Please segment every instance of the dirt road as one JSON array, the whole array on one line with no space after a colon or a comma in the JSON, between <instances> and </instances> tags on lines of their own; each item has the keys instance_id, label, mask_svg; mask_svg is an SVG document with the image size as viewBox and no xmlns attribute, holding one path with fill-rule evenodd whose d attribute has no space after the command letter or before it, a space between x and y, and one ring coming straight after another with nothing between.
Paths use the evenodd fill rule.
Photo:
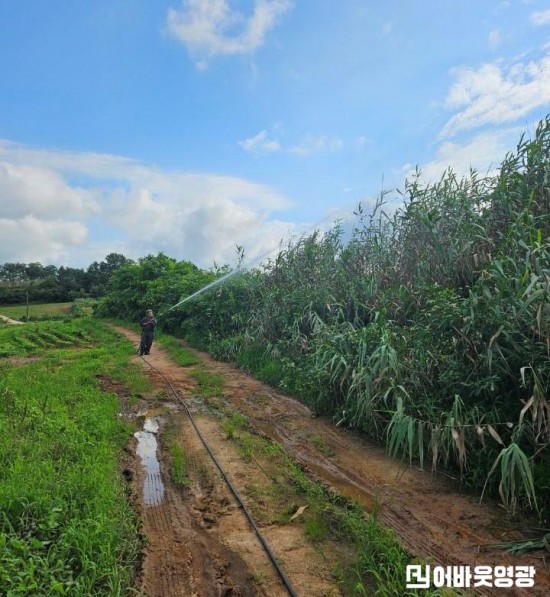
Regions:
<instances>
[{"instance_id":1,"label":"dirt road","mask_svg":"<svg viewBox=\"0 0 550 597\"><path fill-rule=\"evenodd\" d=\"M408 467L387 457L383 449L366 442L352 432L310 415L309 409L300 403L245 375L237 369L195 351L209 371L221 374L224 380L223 395L211 400L231 405L247 416L254 431L280 443L312 476L358 502L367 509L380 508L379 521L393 529L404 547L412 554L441 565L535 566L536 586L529 589L485 589L475 594L527 596L550 595L550 569L544 551L516 557L484 545L521 538L522 534L511 526L501 508L491 504L479 505L477 498L467 495L450 480ZM247 524L213 471L202 486L208 488L183 505L169 497L157 516L156 507L143 507L145 533L151 546L145 558L142 587L151 595L241 595L255 594L276 595L285 593L248 530ZM263 529L300 596L340 595L329 564L302 537L299 530L292 526L267 525ZM224 438L212 414L197 408L195 414L209 441L236 484L243 487L251 472ZM191 404L195 383L186 368L177 365L157 344L147 360L168 377ZM192 592L173 592L170 585L160 593L150 589L157 581L148 581L149 569L156 567L154 550L159 550L160 560L168 558L162 577L168 583L169 570L190 576L185 582ZM176 420L177 435L190 453L203 461L193 469L204 476L206 460L183 415L175 407L171 417ZM211 520L216 528L205 543L203 529ZM170 558L189 563L185 572L170 563ZM138 342L138 334L118 328L129 340ZM218 587L210 592L202 592L198 585ZM182 527L187 529L182 537L172 532ZM206 554L218 554L211 562ZM164 385L158 377L154 383Z\"/></svg>"}]
</instances>

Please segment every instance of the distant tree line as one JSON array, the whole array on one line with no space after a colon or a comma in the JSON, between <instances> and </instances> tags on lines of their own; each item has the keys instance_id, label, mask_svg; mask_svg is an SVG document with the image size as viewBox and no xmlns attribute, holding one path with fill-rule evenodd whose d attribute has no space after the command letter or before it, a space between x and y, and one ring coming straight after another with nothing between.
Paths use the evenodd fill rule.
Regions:
<instances>
[{"instance_id":1,"label":"distant tree line","mask_svg":"<svg viewBox=\"0 0 550 597\"><path fill-rule=\"evenodd\" d=\"M133 262L122 254L111 253L101 262L94 261L87 269L50 265L44 265L38 262L28 263L10 262L0 265L0 304L14 304L24 302L28 292L29 302L63 302L85 297L99 298L105 294L110 280L114 272L122 266Z\"/></svg>"}]
</instances>

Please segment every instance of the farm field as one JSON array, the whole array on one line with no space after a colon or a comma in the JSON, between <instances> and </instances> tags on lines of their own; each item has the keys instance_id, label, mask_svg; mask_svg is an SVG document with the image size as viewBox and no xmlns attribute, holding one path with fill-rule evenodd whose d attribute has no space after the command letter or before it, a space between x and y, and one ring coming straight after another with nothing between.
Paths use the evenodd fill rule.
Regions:
<instances>
[{"instance_id":1,"label":"farm field","mask_svg":"<svg viewBox=\"0 0 550 597\"><path fill-rule=\"evenodd\" d=\"M209 595L213 587L239 588L237 594L286 595L232 497L192 436L192 430L169 401L164 382L154 375L148 381L131 345L97 321L86 318L69 322L47 321L0 329L0 394L0 447L6 463L0 474L0 509L3 514L0 530L0 595L127 595L136 587L151 595L182 595L199 586ZM387 530L363 520L362 509L342 507L290 460L282 448L245 430L247 420L234 411L223 414L217 407L211 412L207 399L222 395L218 379L201 366L199 357L178 349L178 366L165 355L171 366L191 375L181 388L193 389L192 408L198 409L209 434L216 434L218 453L231 453L243 470L251 467L256 474L259 460L281 479L253 488L243 487L248 497L270 500L254 510L263 529L282 536L278 541L271 537L278 553L288 549L295 562L310 562L308 571L290 571L301 595L313 588L326 595L357 594L354 569L345 565L351 556L355 566L358 534L392 556L390 560L372 564L384 575L393 575L410 558ZM150 417L158 417L162 432L159 436L160 481L166 489L165 503L151 507L144 492L146 476L138 458L139 449L133 435ZM303 504L311 509L296 524L289 519ZM177 346L168 336L163 340L175 350ZM388 583L387 595L395 591L394 581ZM345 524L356 525L348 538ZM145 543L139 542L140 533L145 533Z\"/></svg>"},{"instance_id":2,"label":"farm field","mask_svg":"<svg viewBox=\"0 0 550 597\"><path fill-rule=\"evenodd\" d=\"M72 302L65 302L61 303L29 304L29 319L34 320L44 318L65 316L69 315L73 304ZM26 319L26 304L18 304L16 305L0 305L0 314L12 319L23 321Z\"/></svg>"},{"instance_id":3,"label":"farm field","mask_svg":"<svg viewBox=\"0 0 550 597\"><path fill-rule=\"evenodd\" d=\"M133 376L127 360L132 350L112 334L88 319L65 322L45 322L0 328L0 452L3 456L0 477L0 594L14 596L45 595L126 595L133 583L134 569L140 555L136 515L129 506L120 472L119 458L132 429L117 417L118 403L115 395L101 391L97 376L104 375L125 380L132 392L141 390L141 376Z\"/></svg>"}]
</instances>

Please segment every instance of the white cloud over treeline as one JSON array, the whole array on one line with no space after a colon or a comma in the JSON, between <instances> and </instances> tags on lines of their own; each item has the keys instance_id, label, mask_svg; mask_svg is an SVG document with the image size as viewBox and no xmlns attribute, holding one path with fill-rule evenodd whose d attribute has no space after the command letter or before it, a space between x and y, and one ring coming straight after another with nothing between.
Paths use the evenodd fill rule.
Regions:
<instances>
[{"instance_id":1,"label":"white cloud over treeline","mask_svg":"<svg viewBox=\"0 0 550 597\"><path fill-rule=\"evenodd\" d=\"M292 232L292 225L274 218L273 213L291 206L287 199L269 187L238 177L177 171L165 171L128 158L105 154L66 152L35 148L0 140L0 239L0 263L8 261L34 261L85 266L114 250L132 258L161 251L179 259L187 259L206 267L219 263L234 262L236 244L243 245L249 258L266 253Z\"/></svg>"}]
</instances>

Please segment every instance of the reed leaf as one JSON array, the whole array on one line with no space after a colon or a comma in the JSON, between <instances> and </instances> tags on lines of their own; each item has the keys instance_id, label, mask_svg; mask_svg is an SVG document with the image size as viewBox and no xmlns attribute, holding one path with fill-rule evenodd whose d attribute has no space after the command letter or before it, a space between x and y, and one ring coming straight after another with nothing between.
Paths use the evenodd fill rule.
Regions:
<instances>
[{"instance_id":1,"label":"reed leaf","mask_svg":"<svg viewBox=\"0 0 550 597\"><path fill-rule=\"evenodd\" d=\"M510 445L502 449L490 470L485 483L481 498L482 499L489 480L500 463L500 474L499 493L503 503L512 516L516 514L520 498L525 498L531 508L538 509L537 499L533 477L530 465L526 455L516 443L511 443Z\"/></svg>"}]
</instances>

